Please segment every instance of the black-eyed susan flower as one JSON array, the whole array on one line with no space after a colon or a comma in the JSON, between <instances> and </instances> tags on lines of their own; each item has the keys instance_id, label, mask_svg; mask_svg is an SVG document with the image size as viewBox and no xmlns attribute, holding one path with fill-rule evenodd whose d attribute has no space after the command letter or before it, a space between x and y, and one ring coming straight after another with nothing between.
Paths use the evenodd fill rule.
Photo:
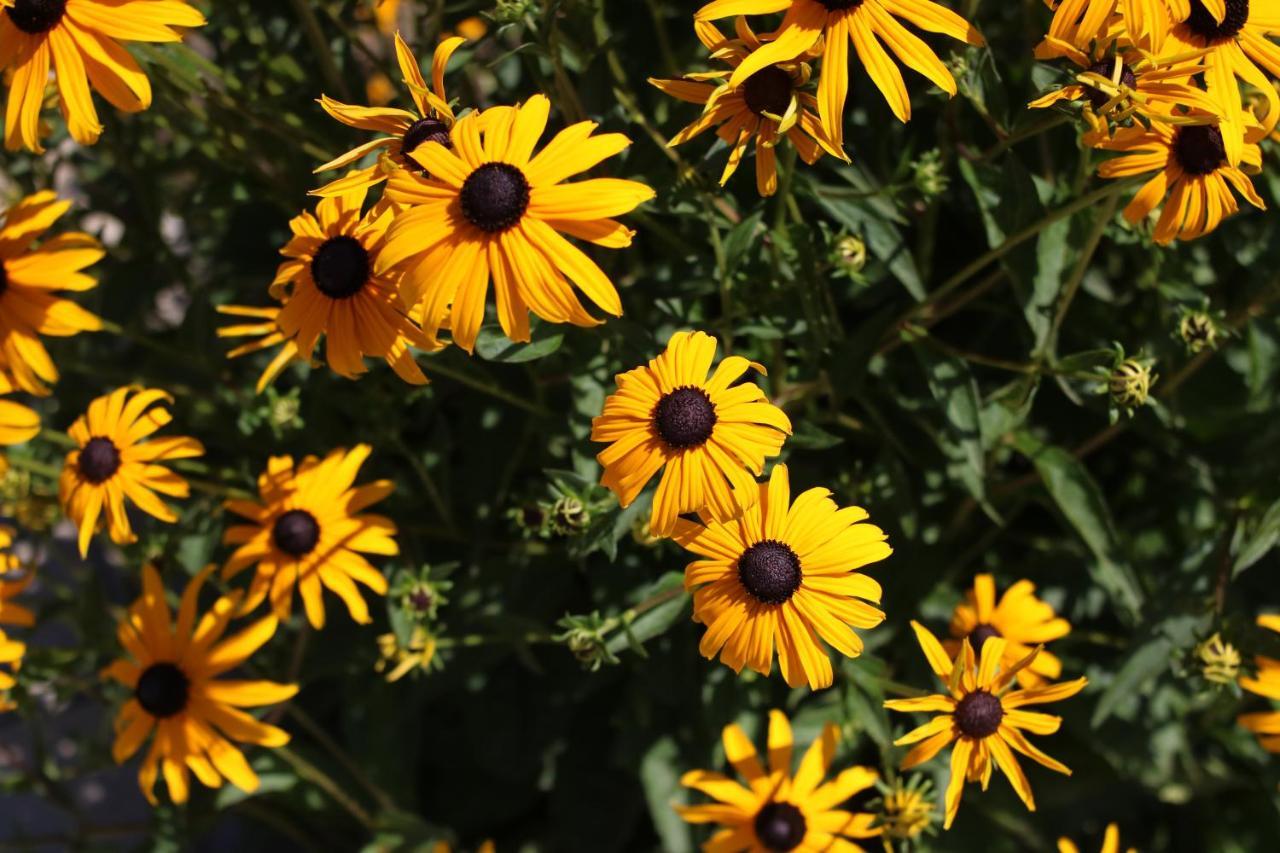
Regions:
<instances>
[{"instance_id":1,"label":"black-eyed susan flower","mask_svg":"<svg viewBox=\"0 0 1280 853\"><path fill-rule=\"evenodd\" d=\"M223 577L228 579L257 564L242 611L249 612L269 596L274 613L282 620L290 617L295 586L300 594L309 623L319 630L325 623L323 587L341 597L354 621L364 624L371 622L368 607L355 583L362 584L380 596L389 588L386 579L362 554L397 555L396 527L388 517L360 512L389 495L395 486L387 479L354 487L357 472L372 450L367 444L350 449L334 449L323 460L309 455L296 466L291 456L272 457L258 481L260 500L227 500L226 509L252 522L227 528L223 543L238 546L223 568Z\"/></svg>"},{"instance_id":2,"label":"black-eyed susan flower","mask_svg":"<svg viewBox=\"0 0 1280 853\"><path fill-rule=\"evenodd\" d=\"M1072 627L1066 620L1056 615L1051 605L1036 597L1034 584L1028 580L1020 580L1009 587L997 602L994 578L988 574L980 574L975 577L973 586L954 610L950 625L951 640L943 645L952 659L959 654L962 640L967 638L976 655L980 654L985 642L994 636L1005 639L1004 656L1000 665L1012 669L1036 647L1066 636ZM1017 671L1017 682L1024 687L1034 687L1061 676L1061 660L1042 649L1031 662Z\"/></svg>"},{"instance_id":3,"label":"black-eyed susan flower","mask_svg":"<svg viewBox=\"0 0 1280 853\"><path fill-rule=\"evenodd\" d=\"M792 501L787 467L775 464L768 482L759 484L759 500L737 518L723 523L707 519L702 525L679 518L673 537L682 547L702 557L685 569L685 588L693 591L693 620L708 626L700 644L700 653L709 660L719 654L721 661L738 672L745 666L764 675L770 674L775 650L783 677L789 686L828 687L833 682L833 670L823 642L850 658L859 656L863 643L852 628L871 629L885 619L874 603L880 602L881 585L856 570L889 557L891 550L881 529L865 522L868 513L860 507L838 508L826 488L808 489Z\"/></svg>"},{"instance_id":4,"label":"black-eyed susan flower","mask_svg":"<svg viewBox=\"0 0 1280 853\"><path fill-rule=\"evenodd\" d=\"M1239 683L1244 690L1272 700L1280 700L1280 660L1260 655L1254 657L1256 676L1240 676ZM1269 752L1280 753L1280 711L1272 710L1242 714L1238 718L1239 724L1256 735L1261 746ZM1256 625L1272 632L1280 633L1280 614L1258 616Z\"/></svg>"},{"instance_id":5,"label":"black-eyed susan flower","mask_svg":"<svg viewBox=\"0 0 1280 853\"><path fill-rule=\"evenodd\" d=\"M24 443L39 433L40 427L39 415L31 408L7 399L0 399L0 445L11 445Z\"/></svg>"},{"instance_id":6,"label":"black-eyed susan flower","mask_svg":"<svg viewBox=\"0 0 1280 853\"><path fill-rule=\"evenodd\" d=\"M11 70L5 121L5 143L9 151L24 147L40 153L41 117L51 69L56 79L58 100L71 137L83 145L94 145L103 130L91 94L95 90L118 110L136 112L149 108L152 96L148 77L120 42L178 42L183 38L183 28L204 26L204 15L182 0L0 0L0 70Z\"/></svg>"},{"instance_id":7,"label":"black-eyed susan flower","mask_svg":"<svg viewBox=\"0 0 1280 853\"><path fill-rule=\"evenodd\" d=\"M365 357L381 357L404 381L419 385L428 381L415 360L412 348L433 352L442 346L433 339L428 339L404 312L398 293L398 274L377 267L394 210L382 201L363 211L367 188L362 186L341 195L324 198L318 203L315 214L304 212L289 222L293 237L280 252L288 259L279 266L269 294L283 304L279 307L220 306L220 312L257 321L220 328L219 337L259 336L257 340L233 349L227 356L235 357L274 346L282 347L260 376L256 391L261 392L293 359L309 359L323 334L328 365L345 378L357 378L366 371Z\"/></svg>"},{"instance_id":8,"label":"black-eyed susan flower","mask_svg":"<svg viewBox=\"0 0 1280 853\"><path fill-rule=\"evenodd\" d=\"M1112 823L1106 827L1100 853L1121 853L1121 844L1118 824ZM1057 841L1058 853L1080 853L1079 847L1070 839L1063 837ZM1136 848L1127 848L1127 853L1136 853Z\"/></svg>"},{"instance_id":9,"label":"black-eyed susan flower","mask_svg":"<svg viewBox=\"0 0 1280 853\"><path fill-rule=\"evenodd\" d=\"M4 631L0 628L0 712L12 711L16 706L10 696L10 692L17 683L15 675L20 667L26 650L25 643L9 638Z\"/></svg>"},{"instance_id":10,"label":"black-eyed susan flower","mask_svg":"<svg viewBox=\"0 0 1280 853\"><path fill-rule=\"evenodd\" d=\"M762 389L752 383L735 384L749 368L764 373L764 367L739 356L725 357L708 379L717 346L716 339L702 332L681 331L672 335L664 352L645 365L616 376L617 392L606 399L601 414L593 419L591 440L610 444L596 456L603 470L601 483L614 492L623 508L630 505L659 470L663 472L653 502L649 525L650 535L668 537L679 514L705 510L714 520L728 521L758 498L755 476L762 473L765 458L777 456L792 426L785 412L768 401Z\"/></svg>"},{"instance_id":11,"label":"black-eyed susan flower","mask_svg":"<svg viewBox=\"0 0 1280 853\"><path fill-rule=\"evenodd\" d=\"M841 808L852 796L872 786L878 778L875 769L853 766L824 783L839 741L838 727L827 722L819 738L807 748L796 772L792 772L794 738L790 724L783 712L774 710L769 713L767 764L762 763L754 745L739 725L731 724L722 731L725 756L746 784L741 784L719 772L696 770L683 774L680 784L711 796L715 803L675 806L680 816L689 823L717 825L721 827L702 848L707 851L863 851L852 839L872 838L880 834L874 815Z\"/></svg>"},{"instance_id":12,"label":"black-eyed susan flower","mask_svg":"<svg viewBox=\"0 0 1280 853\"><path fill-rule=\"evenodd\" d=\"M953 661L935 636L914 620L911 624L930 667L947 688L947 692L918 698L887 700L884 707L905 712L935 712L939 715L895 741L895 745L915 745L903 760L902 769L909 769L929 760L947 746L954 743L950 761L951 775L945 795L945 828L949 828L956 817L965 781L980 781L985 791L995 766L1002 771L1029 810L1036 810L1032 789L1017 760L1015 751L1057 772L1070 775L1070 770L1035 747L1023 732L1045 735L1057 732L1062 719L1040 712L1024 710L1026 706L1063 700L1075 695L1087 685L1086 679L1009 691L1020 669L1034 661L1035 649L1015 666L1003 666L1005 639L993 636L985 641L978 660L967 639L962 642L961 652Z\"/></svg>"},{"instance_id":13,"label":"black-eyed susan flower","mask_svg":"<svg viewBox=\"0 0 1280 853\"><path fill-rule=\"evenodd\" d=\"M816 113L818 100L810 93L802 91L811 77L810 62L821 53L815 48L800 55L797 60L764 67L735 87L726 82L732 70L763 43L741 17L737 24L738 38L728 39L711 22L695 21L696 33L711 55L729 65L727 70L690 74L680 79L649 79L650 83L665 93L683 101L703 105L703 114L671 139L669 146L680 145L712 127L731 150L720 181L723 186L736 170L749 144L754 138L757 191L763 196L772 196L777 189L776 147L785 138L792 143L805 163L813 164L826 152L846 161L848 157L829 139Z\"/></svg>"},{"instance_id":14,"label":"black-eyed susan flower","mask_svg":"<svg viewBox=\"0 0 1280 853\"><path fill-rule=\"evenodd\" d=\"M1155 121L1149 129L1138 126L1118 129L1112 139L1099 141L1096 147L1128 153L1102 163L1097 171L1103 178L1121 178L1156 172L1133 197L1123 211L1129 223L1141 223L1158 206L1163 205L1152 238L1162 246L1177 239L1194 239L1215 229L1221 221L1239 210L1232 188L1258 209L1265 209L1265 205L1240 165L1256 173L1261 167L1261 153L1256 141L1262 132L1256 127L1241 152L1241 160L1232 160L1224 143L1229 127L1204 124L1171 126Z\"/></svg>"},{"instance_id":15,"label":"black-eyed susan flower","mask_svg":"<svg viewBox=\"0 0 1280 853\"><path fill-rule=\"evenodd\" d=\"M113 756L118 764L130 759L151 735L151 744L139 768L138 782L144 795L155 804L154 783L162 774L171 800L180 803L187 801L192 773L205 787L219 788L224 779L247 793L256 790L260 782L235 742L275 748L289 743L289 734L277 727L261 722L241 709L285 702L297 693L297 685L219 677L244 664L277 630L277 620L272 614L223 639L240 597L239 591L218 598L202 616L198 610L198 593L214 566L207 567L187 584L174 620L161 578L152 565L143 569L143 591L116 630L125 655L106 668L102 674L133 691L116 716Z\"/></svg>"},{"instance_id":16,"label":"black-eyed susan flower","mask_svg":"<svg viewBox=\"0 0 1280 853\"><path fill-rule=\"evenodd\" d=\"M562 235L567 235L607 248L629 247L634 233L612 217L627 213L655 195L651 188L635 181L603 177L562 184L568 178L593 167L627 147L631 140L619 133L593 135L596 123L584 120L561 131L535 156L534 151L545 129L551 104L544 95L536 95L519 107L497 107L459 119L451 131L452 150L435 141L426 141L409 155L426 169L427 176L409 168L395 171L388 182L387 197L407 209L397 215L375 268L382 272L405 262L404 304L418 306L424 331L433 338L448 318L454 342L471 353L484 315L491 280L498 319L505 334L513 341L530 341L529 311L549 322L588 326L600 323L582 307L568 280L606 314L621 316L621 301L612 282L592 259Z\"/></svg>"},{"instance_id":17,"label":"black-eyed susan flower","mask_svg":"<svg viewBox=\"0 0 1280 853\"><path fill-rule=\"evenodd\" d=\"M319 103L329 115L347 126L383 135L365 143L314 169L319 173L347 166L376 151L379 159L373 165L353 171L312 192L316 195L335 196L376 185L400 168L422 168L410 156L423 142L434 141L447 147L451 145L449 135L455 119L444 88L444 76L450 57L465 40L460 37L445 38L435 49L432 64L432 88L427 87L416 57L397 32L395 46L399 66L417 112L387 107L364 107L345 104L322 95ZM392 0L379 9L390 7L393 20L398 0Z\"/></svg>"},{"instance_id":18,"label":"black-eyed susan flower","mask_svg":"<svg viewBox=\"0 0 1280 853\"><path fill-rule=\"evenodd\" d=\"M78 547L82 556L87 554L89 543L103 516L112 542L125 545L137 540L125 510L128 502L163 522L175 522L178 516L157 494L184 499L190 494L187 481L160 463L201 456L205 449L196 438L180 436L146 439L173 419L163 403L172 403L172 396L161 390L125 387L95 399L67 431L78 447L67 454L59 481L59 501L64 511L79 529Z\"/></svg>"},{"instance_id":19,"label":"black-eyed susan flower","mask_svg":"<svg viewBox=\"0 0 1280 853\"><path fill-rule=\"evenodd\" d=\"M843 145L843 113L849 82L848 53L850 40L860 61L898 119L906 123L912 115L909 96L899 68L885 49L886 45L902 64L917 71L953 97L958 90L952 74L927 45L898 21L899 17L926 31L940 33L976 46L985 43L975 28L956 13L929 0L712 0L695 13L696 20L714 20L731 16L786 12L772 40L762 45L734 69L728 85L740 87L750 76L769 66L794 60L825 37L822 71L818 89L819 115L835 148Z\"/></svg>"},{"instance_id":20,"label":"black-eyed susan flower","mask_svg":"<svg viewBox=\"0 0 1280 853\"><path fill-rule=\"evenodd\" d=\"M1048 33L1035 49L1035 58L1044 59L1066 56L1083 65L1088 65L1087 54L1099 44L1109 44L1121 38L1131 44L1140 44L1158 53L1171 24L1186 19L1190 12L1189 0L1154 0L1150 2L1130 2L1126 0L1062 0L1056 3L1050 0L1053 16ZM1221 6L1223 0L1209 0L1209 4Z\"/></svg>"},{"instance_id":21,"label":"black-eyed susan flower","mask_svg":"<svg viewBox=\"0 0 1280 853\"><path fill-rule=\"evenodd\" d=\"M43 235L68 209L72 202L58 199L54 191L43 191L24 198L5 212L0 234L0 393L17 389L35 394L49 394L48 384L56 381L59 374L39 335L64 337L101 329L101 319L60 295L60 291L84 291L94 288L98 282L82 270L100 260L104 253L95 239L81 232L69 232L42 240Z\"/></svg>"}]
</instances>

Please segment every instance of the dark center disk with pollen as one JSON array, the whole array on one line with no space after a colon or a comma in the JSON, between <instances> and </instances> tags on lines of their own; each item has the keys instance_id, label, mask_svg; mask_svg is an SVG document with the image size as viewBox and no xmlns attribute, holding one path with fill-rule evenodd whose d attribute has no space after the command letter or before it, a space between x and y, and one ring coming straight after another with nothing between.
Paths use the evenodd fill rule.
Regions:
<instances>
[{"instance_id":1,"label":"dark center disk with pollen","mask_svg":"<svg viewBox=\"0 0 1280 853\"><path fill-rule=\"evenodd\" d=\"M60 22L65 12L67 0L16 0L14 5L5 9L11 21L19 30L32 35L43 33L51 29Z\"/></svg>"},{"instance_id":2,"label":"dark center disk with pollen","mask_svg":"<svg viewBox=\"0 0 1280 853\"><path fill-rule=\"evenodd\" d=\"M790 74L778 66L767 66L749 76L743 84L743 95L747 105L757 116L766 112L779 116L785 113L790 103L794 88Z\"/></svg>"},{"instance_id":3,"label":"dark center disk with pollen","mask_svg":"<svg viewBox=\"0 0 1280 853\"><path fill-rule=\"evenodd\" d=\"M1004 715L1003 709L999 698L984 689L967 694L958 704L954 713L954 720L956 725L964 735L973 738L984 738L992 735L998 730Z\"/></svg>"},{"instance_id":4,"label":"dark center disk with pollen","mask_svg":"<svg viewBox=\"0 0 1280 853\"><path fill-rule=\"evenodd\" d=\"M523 173L517 167L504 163L486 163L475 170L467 177L459 194L462 211L467 220L482 230L491 233L503 231L518 223L527 209L530 198L530 187Z\"/></svg>"},{"instance_id":5,"label":"dark center disk with pollen","mask_svg":"<svg viewBox=\"0 0 1280 853\"><path fill-rule=\"evenodd\" d=\"M1090 103L1095 110L1099 109L1110 100L1110 96L1104 92L1091 86L1086 86L1086 95ZM1114 60L1103 60L1093 64L1087 70L1110 80L1114 80ZM1128 67L1121 63L1120 85L1133 89L1136 85L1136 77Z\"/></svg>"},{"instance_id":6,"label":"dark center disk with pollen","mask_svg":"<svg viewBox=\"0 0 1280 853\"><path fill-rule=\"evenodd\" d=\"M993 637L1001 637L1000 633L995 627L985 624L980 624L973 629L968 636L971 647L975 653L979 653L987 640Z\"/></svg>"},{"instance_id":7,"label":"dark center disk with pollen","mask_svg":"<svg viewBox=\"0 0 1280 853\"><path fill-rule=\"evenodd\" d=\"M799 846L805 837L807 826L802 812L795 806L789 803L771 802L763 806L756 816L754 823L754 831L761 846L770 851L790 851Z\"/></svg>"},{"instance_id":8,"label":"dark center disk with pollen","mask_svg":"<svg viewBox=\"0 0 1280 853\"><path fill-rule=\"evenodd\" d=\"M8 279L7 270L1 260L0 263L0 297L7 291L8 283Z\"/></svg>"},{"instance_id":9,"label":"dark center disk with pollen","mask_svg":"<svg viewBox=\"0 0 1280 853\"><path fill-rule=\"evenodd\" d=\"M295 509L287 511L278 517L273 526L272 535L275 545L281 550L294 557L302 557L311 552L318 543L320 528L314 516L307 511Z\"/></svg>"},{"instance_id":10,"label":"dark center disk with pollen","mask_svg":"<svg viewBox=\"0 0 1280 853\"><path fill-rule=\"evenodd\" d=\"M317 287L322 293L333 299L346 299L358 293L368 281L370 272L370 261L368 252L356 238L345 235L329 238L314 254L310 264L310 271Z\"/></svg>"},{"instance_id":11,"label":"dark center disk with pollen","mask_svg":"<svg viewBox=\"0 0 1280 853\"><path fill-rule=\"evenodd\" d=\"M1179 126L1175 131L1173 149L1177 163L1190 175L1205 175L1213 172L1225 162L1226 155L1221 132L1218 127L1207 125Z\"/></svg>"},{"instance_id":12,"label":"dark center disk with pollen","mask_svg":"<svg viewBox=\"0 0 1280 853\"><path fill-rule=\"evenodd\" d=\"M119 469L121 460L119 451L111 440L103 437L94 437L89 440L80 452L78 466L81 476L90 483L99 484L110 478Z\"/></svg>"},{"instance_id":13,"label":"dark center disk with pollen","mask_svg":"<svg viewBox=\"0 0 1280 853\"><path fill-rule=\"evenodd\" d=\"M853 8L862 4L863 0L819 0L817 1L830 12L837 12Z\"/></svg>"},{"instance_id":14,"label":"dark center disk with pollen","mask_svg":"<svg viewBox=\"0 0 1280 853\"><path fill-rule=\"evenodd\" d=\"M135 688L135 697L144 710L154 717L161 718L171 717L183 710L188 703L190 682L182 670L172 663L154 663L141 673Z\"/></svg>"},{"instance_id":15,"label":"dark center disk with pollen","mask_svg":"<svg viewBox=\"0 0 1280 853\"><path fill-rule=\"evenodd\" d=\"M676 449L700 446L711 436L717 420L714 406L704 390L694 387L685 387L675 389L660 399L653 412L654 425L665 443Z\"/></svg>"},{"instance_id":16,"label":"dark center disk with pollen","mask_svg":"<svg viewBox=\"0 0 1280 853\"><path fill-rule=\"evenodd\" d=\"M774 605L781 604L790 599L800 585L803 575L799 558L789 546L776 540L764 540L749 547L738 560L738 572L740 581L747 592L762 603Z\"/></svg>"},{"instance_id":17,"label":"dark center disk with pollen","mask_svg":"<svg viewBox=\"0 0 1280 853\"><path fill-rule=\"evenodd\" d=\"M1206 47L1235 37L1243 28L1249 17L1249 0L1225 0L1225 14L1223 20L1219 25L1200 0L1190 0L1191 12L1185 22L1188 28L1203 40Z\"/></svg>"},{"instance_id":18,"label":"dark center disk with pollen","mask_svg":"<svg viewBox=\"0 0 1280 853\"><path fill-rule=\"evenodd\" d=\"M428 117L420 119L413 123L402 136L400 152L403 156L407 157L421 145L427 142L435 142L447 148L452 148L449 132L449 125L440 119Z\"/></svg>"}]
</instances>

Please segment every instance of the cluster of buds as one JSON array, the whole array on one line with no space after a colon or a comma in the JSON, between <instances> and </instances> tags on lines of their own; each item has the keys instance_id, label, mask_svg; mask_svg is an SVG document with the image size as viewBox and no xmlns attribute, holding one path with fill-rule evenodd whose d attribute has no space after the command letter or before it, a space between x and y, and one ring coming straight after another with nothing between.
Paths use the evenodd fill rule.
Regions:
<instances>
[{"instance_id":1,"label":"cluster of buds","mask_svg":"<svg viewBox=\"0 0 1280 853\"><path fill-rule=\"evenodd\" d=\"M428 672L441 665L436 656L438 634L442 626L437 623L438 609L448 601L445 594L453 584L445 579L453 565L433 567L426 564L416 572L402 570L396 573L387 596L393 632L377 637L380 659L375 665L376 672L387 672L387 681L394 681L413 671Z\"/></svg>"},{"instance_id":2,"label":"cluster of buds","mask_svg":"<svg viewBox=\"0 0 1280 853\"><path fill-rule=\"evenodd\" d=\"M593 672L599 670L605 664L615 665L620 661L608 648L605 635L614 624L614 620L602 618L597 610L585 615L567 615L556 624L564 630L552 638L556 641L564 644L585 669Z\"/></svg>"},{"instance_id":3,"label":"cluster of buds","mask_svg":"<svg viewBox=\"0 0 1280 853\"><path fill-rule=\"evenodd\" d=\"M949 180L940 150L932 149L921 154L912 164L912 175L915 188L926 199L941 195L947 191Z\"/></svg>"},{"instance_id":4,"label":"cluster of buds","mask_svg":"<svg viewBox=\"0 0 1280 853\"><path fill-rule=\"evenodd\" d=\"M612 504L608 494L593 483L586 483L575 486L558 479L549 485L549 498L534 500L508 510L508 516L525 537L545 539L581 536Z\"/></svg>"}]
</instances>

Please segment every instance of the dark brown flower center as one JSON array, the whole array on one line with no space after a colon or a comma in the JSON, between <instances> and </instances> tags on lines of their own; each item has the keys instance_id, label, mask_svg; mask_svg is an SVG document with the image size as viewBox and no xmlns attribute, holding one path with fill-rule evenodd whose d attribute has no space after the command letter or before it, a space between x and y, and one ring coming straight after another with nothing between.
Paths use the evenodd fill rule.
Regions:
<instances>
[{"instance_id":1,"label":"dark brown flower center","mask_svg":"<svg viewBox=\"0 0 1280 853\"><path fill-rule=\"evenodd\" d=\"M352 236L341 235L327 239L313 255L310 265L312 277L318 289L331 299L346 299L358 293L369 280L370 260L368 252L360 242Z\"/></svg>"},{"instance_id":2,"label":"dark brown flower center","mask_svg":"<svg viewBox=\"0 0 1280 853\"><path fill-rule=\"evenodd\" d=\"M983 646L988 639L1001 636L1000 632L993 626L986 624L980 624L974 628L968 636L969 641L972 648L975 653L980 653Z\"/></svg>"},{"instance_id":3,"label":"dark brown flower center","mask_svg":"<svg viewBox=\"0 0 1280 853\"><path fill-rule=\"evenodd\" d=\"M1086 70L1114 81L1115 59L1097 61ZM1086 85L1086 96L1094 109L1100 109L1110 100L1111 96L1099 89ZM1125 64L1121 63L1120 78L1120 85L1133 89L1136 85L1136 78L1133 72Z\"/></svg>"},{"instance_id":4,"label":"dark brown flower center","mask_svg":"<svg viewBox=\"0 0 1280 853\"><path fill-rule=\"evenodd\" d=\"M785 543L774 540L764 540L749 547L738 560L738 573L740 581L747 592L764 604L778 605L787 602L799 587L803 576L800 560L793 550Z\"/></svg>"},{"instance_id":5,"label":"dark brown flower center","mask_svg":"<svg viewBox=\"0 0 1280 853\"><path fill-rule=\"evenodd\" d=\"M712 434L717 418L714 406L705 391L696 387L684 387L676 389L662 397L654 409L653 418L656 429L665 443L676 449L700 446L705 443Z\"/></svg>"},{"instance_id":6,"label":"dark brown flower center","mask_svg":"<svg viewBox=\"0 0 1280 853\"><path fill-rule=\"evenodd\" d=\"M79 472L84 479L93 484L100 484L116 473L121 463L120 453L115 445L110 439L103 437L92 437L81 450L78 462Z\"/></svg>"},{"instance_id":7,"label":"dark brown flower center","mask_svg":"<svg viewBox=\"0 0 1280 853\"><path fill-rule=\"evenodd\" d=\"M1201 38L1206 46L1233 38L1241 31L1249 17L1249 0L1225 0L1225 14L1223 20L1219 25L1200 0L1190 0L1191 12L1185 22L1188 28L1197 36Z\"/></svg>"},{"instance_id":8,"label":"dark brown flower center","mask_svg":"<svg viewBox=\"0 0 1280 853\"><path fill-rule=\"evenodd\" d=\"M1175 131L1173 146L1175 158L1184 171L1191 175L1205 175L1213 172L1225 162L1226 155L1221 132L1218 127L1210 125L1189 125L1178 127Z\"/></svg>"},{"instance_id":9,"label":"dark brown flower center","mask_svg":"<svg viewBox=\"0 0 1280 853\"><path fill-rule=\"evenodd\" d=\"M509 164L495 162L482 165L472 172L465 181L460 193L461 208L466 219L481 230L492 233L504 231L519 222L528 207L530 196L530 187L523 173L517 168Z\"/></svg>"},{"instance_id":10,"label":"dark brown flower center","mask_svg":"<svg viewBox=\"0 0 1280 853\"><path fill-rule=\"evenodd\" d=\"M60 22L65 12L67 0L16 0L13 6L7 7L5 11L14 25L25 33L34 35L43 33L51 29Z\"/></svg>"},{"instance_id":11,"label":"dark brown flower center","mask_svg":"<svg viewBox=\"0 0 1280 853\"><path fill-rule=\"evenodd\" d=\"M830 12L836 12L858 7L864 0L819 0L817 1Z\"/></svg>"},{"instance_id":12,"label":"dark brown flower center","mask_svg":"<svg viewBox=\"0 0 1280 853\"><path fill-rule=\"evenodd\" d=\"M743 84L743 96L748 107L758 115L766 112L778 116L783 115L789 106L794 89L791 74L777 66L767 66L749 76Z\"/></svg>"},{"instance_id":13,"label":"dark brown flower center","mask_svg":"<svg viewBox=\"0 0 1280 853\"><path fill-rule=\"evenodd\" d=\"M435 142L447 148L452 148L448 124L437 118L429 117L419 119L410 126L402 136L400 151L403 156L407 157L421 145L427 142Z\"/></svg>"},{"instance_id":14,"label":"dark brown flower center","mask_svg":"<svg viewBox=\"0 0 1280 853\"><path fill-rule=\"evenodd\" d=\"M754 821L754 832L761 846L770 851L790 851L800 846L805 836L807 828L804 816L800 809L790 803L770 802L761 808Z\"/></svg>"},{"instance_id":15,"label":"dark brown flower center","mask_svg":"<svg viewBox=\"0 0 1280 853\"><path fill-rule=\"evenodd\" d=\"M8 285L8 279L7 270L3 262L0 260L0 297L7 291Z\"/></svg>"},{"instance_id":16,"label":"dark brown flower center","mask_svg":"<svg viewBox=\"0 0 1280 853\"><path fill-rule=\"evenodd\" d=\"M174 664L161 662L153 664L143 671L135 686L135 698L146 712L154 717L161 718L171 717L184 710L188 702L190 683L185 673Z\"/></svg>"},{"instance_id":17,"label":"dark brown flower center","mask_svg":"<svg viewBox=\"0 0 1280 853\"><path fill-rule=\"evenodd\" d=\"M278 517L273 525L272 538L277 548L296 558L302 557L313 551L319 541L320 529L314 516L305 510L296 509L287 511Z\"/></svg>"},{"instance_id":18,"label":"dark brown flower center","mask_svg":"<svg viewBox=\"0 0 1280 853\"><path fill-rule=\"evenodd\" d=\"M954 714L955 724L966 737L981 739L992 735L998 730L1004 715L1003 707L998 697L985 690L979 690L968 694L957 704Z\"/></svg>"}]
</instances>

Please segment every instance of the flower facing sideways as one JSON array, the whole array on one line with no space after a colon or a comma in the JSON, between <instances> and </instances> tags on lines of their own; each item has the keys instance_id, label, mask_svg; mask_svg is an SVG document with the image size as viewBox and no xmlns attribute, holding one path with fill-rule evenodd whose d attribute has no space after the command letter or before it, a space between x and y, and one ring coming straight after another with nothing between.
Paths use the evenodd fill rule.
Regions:
<instances>
[{"instance_id":1,"label":"flower facing sideways","mask_svg":"<svg viewBox=\"0 0 1280 853\"><path fill-rule=\"evenodd\" d=\"M985 643L990 637L1001 637L1006 641L1002 666L1013 668L1035 647L1066 636L1072 627L1066 620L1056 615L1052 607L1035 596L1035 585L1027 580L1020 580L1007 589L997 603L994 579L989 573L975 576L973 588L967 592L964 601L955 607L949 630L953 638L944 644L948 655L954 658L960 652L961 640L967 638L975 654L980 654ZM1043 649L1031 662L1018 670L1017 681L1023 687L1037 686L1061 676L1061 661Z\"/></svg>"},{"instance_id":2,"label":"flower facing sideways","mask_svg":"<svg viewBox=\"0 0 1280 853\"><path fill-rule=\"evenodd\" d=\"M1260 655L1255 657L1256 676L1241 676L1238 683L1245 691L1273 700L1280 700L1280 660ZM1280 711L1268 711L1247 713L1239 716L1237 723L1257 735L1261 747L1273 753L1280 753ZM1257 626L1280 634L1280 615L1271 614L1257 617Z\"/></svg>"}]
</instances>

